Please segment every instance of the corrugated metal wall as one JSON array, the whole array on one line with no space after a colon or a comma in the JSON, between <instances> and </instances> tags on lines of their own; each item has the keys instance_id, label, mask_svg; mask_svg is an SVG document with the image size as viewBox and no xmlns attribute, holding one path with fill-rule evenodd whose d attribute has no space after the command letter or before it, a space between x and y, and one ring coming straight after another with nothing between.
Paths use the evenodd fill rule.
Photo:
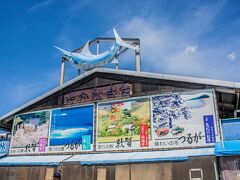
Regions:
<instances>
[{"instance_id":1,"label":"corrugated metal wall","mask_svg":"<svg viewBox=\"0 0 240 180\"><path fill-rule=\"evenodd\" d=\"M70 163L64 163L58 167L37 166L31 167L0 167L0 180L55 180L60 178L54 178L53 175L59 168L62 172L61 180L127 180L187 180L197 178L201 178L198 180L216 180L215 157L211 156L207 157L200 157L190 158L190 160L181 162L150 163L126 164L118 165L94 166L81 166L80 162Z\"/></svg>"}]
</instances>

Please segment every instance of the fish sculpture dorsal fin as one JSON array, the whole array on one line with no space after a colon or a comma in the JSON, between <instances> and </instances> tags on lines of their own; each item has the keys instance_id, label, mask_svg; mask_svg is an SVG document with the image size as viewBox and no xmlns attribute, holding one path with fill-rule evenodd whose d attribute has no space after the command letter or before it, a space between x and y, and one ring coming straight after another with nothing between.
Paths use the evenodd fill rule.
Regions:
<instances>
[{"instance_id":1,"label":"fish sculpture dorsal fin","mask_svg":"<svg viewBox=\"0 0 240 180\"><path fill-rule=\"evenodd\" d=\"M96 56L90 52L89 45L89 41L87 41L87 42L80 53L85 56L89 57Z\"/></svg>"},{"instance_id":2,"label":"fish sculpture dorsal fin","mask_svg":"<svg viewBox=\"0 0 240 180\"><path fill-rule=\"evenodd\" d=\"M113 30L116 41L117 44L123 47L129 48L130 49L139 51L139 47L136 47L125 42L121 39L115 28Z\"/></svg>"}]
</instances>

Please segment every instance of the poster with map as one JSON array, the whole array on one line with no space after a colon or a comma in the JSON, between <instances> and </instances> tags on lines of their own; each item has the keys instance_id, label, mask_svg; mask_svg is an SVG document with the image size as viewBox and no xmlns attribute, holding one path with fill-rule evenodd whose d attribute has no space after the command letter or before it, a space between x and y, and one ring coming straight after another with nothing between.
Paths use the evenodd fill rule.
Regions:
<instances>
[{"instance_id":1,"label":"poster with map","mask_svg":"<svg viewBox=\"0 0 240 180\"><path fill-rule=\"evenodd\" d=\"M47 149L48 135L48 130L50 118L50 111L39 111L37 112L33 112L24 114L16 115L14 119L13 127L12 132L10 148L9 154L27 154L42 153L46 153Z\"/></svg>"},{"instance_id":2,"label":"poster with map","mask_svg":"<svg viewBox=\"0 0 240 180\"><path fill-rule=\"evenodd\" d=\"M96 150L99 151L123 150L138 149L149 148L151 145L151 123L150 119L151 115L150 106L150 98L146 97L142 98L129 99L122 101L117 101L105 103L99 103L97 107L97 125L96 146Z\"/></svg>"}]
</instances>

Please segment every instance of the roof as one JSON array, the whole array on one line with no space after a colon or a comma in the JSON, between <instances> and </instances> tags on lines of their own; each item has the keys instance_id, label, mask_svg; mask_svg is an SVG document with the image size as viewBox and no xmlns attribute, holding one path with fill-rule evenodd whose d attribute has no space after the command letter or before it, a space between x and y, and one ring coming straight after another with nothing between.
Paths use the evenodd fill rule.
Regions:
<instances>
[{"instance_id":1,"label":"roof","mask_svg":"<svg viewBox=\"0 0 240 180\"><path fill-rule=\"evenodd\" d=\"M47 97L80 80L95 73L109 73L119 75L124 75L140 77L157 79L168 80L184 82L194 83L208 85L218 86L222 87L235 89L236 88L240 88L240 83L236 82L228 81L217 80L200 78L184 76L171 75L167 74L162 74L145 72L141 72L126 70L113 69L105 68L95 68L82 74L67 82L62 85L57 87L42 95L23 105L15 109L0 117L0 121L12 116L18 112L31 105Z\"/></svg>"}]
</instances>

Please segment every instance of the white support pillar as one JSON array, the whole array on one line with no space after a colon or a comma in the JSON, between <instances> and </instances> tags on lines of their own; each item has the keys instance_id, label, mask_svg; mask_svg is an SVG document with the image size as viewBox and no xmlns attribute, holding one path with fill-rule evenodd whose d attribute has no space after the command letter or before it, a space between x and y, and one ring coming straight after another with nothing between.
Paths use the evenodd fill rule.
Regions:
<instances>
[{"instance_id":1,"label":"white support pillar","mask_svg":"<svg viewBox=\"0 0 240 180\"><path fill-rule=\"evenodd\" d=\"M97 52L95 53L99 54L100 52L100 43L101 42L97 41L96 50Z\"/></svg>"},{"instance_id":2,"label":"white support pillar","mask_svg":"<svg viewBox=\"0 0 240 180\"><path fill-rule=\"evenodd\" d=\"M139 50L136 50L135 53L135 61L136 71L139 72L141 71L141 63L140 48L140 43L136 45L137 48L138 46Z\"/></svg>"},{"instance_id":3,"label":"white support pillar","mask_svg":"<svg viewBox=\"0 0 240 180\"><path fill-rule=\"evenodd\" d=\"M65 68L65 60L66 59L62 58L61 65L60 79L60 86L64 84Z\"/></svg>"}]
</instances>

